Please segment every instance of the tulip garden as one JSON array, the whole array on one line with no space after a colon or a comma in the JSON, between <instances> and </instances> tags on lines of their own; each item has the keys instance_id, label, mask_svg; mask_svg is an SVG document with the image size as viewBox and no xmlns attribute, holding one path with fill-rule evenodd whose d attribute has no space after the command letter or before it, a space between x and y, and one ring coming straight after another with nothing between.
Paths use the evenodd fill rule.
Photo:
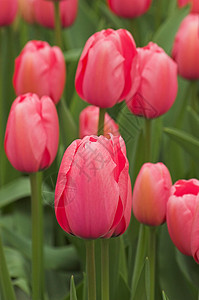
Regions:
<instances>
[{"instance_id":1,"label":"tulip garden","mask_svg":"<svg viewBox=\"0 0 199 300\"><path fill-rule=\"evenodd\" d=\"M0 0L0 300L199 300L199 70L199 0Z\"/></svg>"}]
</instances>

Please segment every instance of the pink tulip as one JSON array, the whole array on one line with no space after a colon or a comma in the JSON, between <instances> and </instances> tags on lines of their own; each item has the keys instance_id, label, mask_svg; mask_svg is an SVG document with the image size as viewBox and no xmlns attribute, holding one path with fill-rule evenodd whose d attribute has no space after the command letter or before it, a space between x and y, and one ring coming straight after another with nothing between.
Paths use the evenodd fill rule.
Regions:
<instances>
[{"instance_id":1,"label":"pink tulip","mask_svg":"<svg viewBox=\"0 0 199 300\"><path fill-rule=\"evenodd\" d=\"M104 108L112 107L118 102L124 100L130 89L133 80L130 77L130 71L132 62L137 52L134 40L128 31L121 29L115 31L111 29L107 29L96 33L89 38L81 55L77 69L75 81L76 90L80 97L91 104Z\"/></svg>"},{"instance_id":2,"label":"pink tulip","mask_svg":"<svg viewBox=\"0 0 199 300\"><path fill-rule=\"evenodd\" d=\"M121 137L110 135L108 140L105 136L87 136L81 140L75 140L67 149L63 157L59 171L55 191L55 212L59 225L68 233L87 239L94 239L108 236L109 233L113 234L124 217L128 220L126 209L127 205L129 208L129 188L128 161L126 157L126 150L124 142ZM122 224L121 229L117 229L119 233L126 229L126 224Z\"/></svg>"},{"instance_id":3,"label":"pink tulip","mask_svg":"<svg viewBox=\"0 0 199 300\"><path fill-rule=\"evenodd\" d=\"M81 139L85 136L90 135L97 135L98 130L99 112L99 107L93 106L88 106L80 113L79 122L79 133ZM114 135L120 135L119 132L119 127L109 115L108 113L105 114L104 129L104 136L109 136L109 133L112 133Z\"/></svg>"},{"instance_id":4,"label":"pink tulip","mask_svg":"<svg viewBox=\"0 0 199 300\"><path fill-rule=\"evenodd\" d=\"M13 22L15 18L17 13L17 9L18 5L17 4L17 0L0 0L0 26L5 26L9 25Z\"/></svg>"},{"instance_id":5,"label":"pink tulip","mask_svg":"<svg viewBox=\"0 0 199 300\"><path fill-rule=\"evenodd\" d=\"M39 170L49 167L55 158L58 149L59 133L59 126L57 112L53 102L48 96L43 96L40 100L36 94L29 93L20 96L13 102L9 116L6 129L4 145L6 154L13 167L22 172L36 172Z\"/></svg>"},{"instance_id":6,"label":"pink tulip","mask_svg":"<svg viewBox=\"0 0 199 300\"><path fill-rule=\"evenodd\" d=\"M149 8L151 4L152 0L107 0L110 8L115 14L121 17L128 18L132 18L137 17L145 13Z\"/></svg>"},{"instance_id":7,"label":"pink tulip","mask_svg":"<svg viewBox=\"0 0 199 300\"><path fill-rule=\"evenodd\" d=\"M133 212L137 220L142 223L147 225L156 226L160 225L165 222L166 218L166 207L167 203L170 193L170 189L172 185L171 177L169 172L166 166L162 163L158 163L154 164L150 163L145 163L142 167L138 175L134 186L133 193Z\"/></svg>"},{"instance_id":8,"label":"pink tulip","mask_svg":"<svg viewBox=\"0 0 199 300\"><path fill-rule=\"evenodd\" d=\"M199 79L199 14L190 14L183 20L177 33L175 39L172 52L172 55L178 66L178 73L183 77L187 79Z\"/></svg>"},{"instance_id":9,"label":"pink tulip","mask_svg":"<svg viewBox=\"0 0 199 300\"><path fill-rule=\"evenodd\" d=\"M34 5L36 21L41 25L50 28L54 28L54 6L53 1L41 0L35 0ZM71 26L74 22L76 18L77 14L78 6L78 0L64 0L59 3L61 21L62 25L63 28Z\"/></svg>"},{"instance_id":10,"label":"pink tulip","mask_svg":"<svg viewBox=\"0 0 199 300\"><path fill-rule=\"evenodd\" d=\"M19 8L20 13L24 20L29 23L31 24L35 22L34 4L34 2L36 0L18 0Z\"/></svg>"},{"instance_id":11,"label":"pink tulip","mask_svg":"<svg viewBox=\"0 0 199 300\"><path fill-rule=\"evenodd\" d=\"M63 54L59 48L55 46L51 48L47 42L39 41L29 41L24 48L19 56L15 59L15 69L14 73L13 82L16 94L18 95L29 92L36 93L40 98L44 95L48 96L56 103L59 101L63 92L66 76L66 68Z\"/></svg>"},{"instance_id":12,"label":"pink tulip","mask_svg":"<svg viewBox=\"0 0 199 300\"><path fill-rule=\"evenodd\" d=\"M176 182L173 186L171 190L171 194L168 201L167 206L167 224L169 233L172 240L175 245L183 254L188 255L193 255L194 259L199 263L199 180L193 179L188 180L180 180Z\"/></svg>"},{"instance_id":13,"label":"pink tulip","mask_svg":"<svg viewBox=\"0 0 199 300\"><path fill-rule=\"evenodd\" d=\"M178 0L178 3L179 7L182 7L188 4L191 4L191 13L199 13L199 1L197 0Z\"/></svg>"},{"instance_id":14,"label":"pink tulip","mask_svg":"<svg viewBox=\"0 0 199 300\"><path fill-rule=\"evenodd\" d=\"M138 54L133 62L131 71L131 75L134 80L132 80L132 85L131 90L129 94L126 98L126 103L129 109L133 114L146 117L147 118L154 118L159 116L165 113L170 109L174 102L177 94L178 83L177 80L177 66L175 62L164 52L164 50L154 43L150 42L145 48L137 48Z\"/></svg>"}]
</instances>

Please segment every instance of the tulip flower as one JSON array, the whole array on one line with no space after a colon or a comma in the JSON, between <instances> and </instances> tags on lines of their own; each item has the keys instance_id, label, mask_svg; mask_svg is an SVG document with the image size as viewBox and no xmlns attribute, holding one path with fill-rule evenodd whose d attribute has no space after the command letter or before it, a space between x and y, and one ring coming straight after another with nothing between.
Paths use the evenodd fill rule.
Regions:
<instances>
[{"instance_id":1,"label":"tulip flower","mask_svg":"<svg viewBox=\"0 0 199 300\"><path fill-rule=\"evenodd\" d=\"M179 7L182 7L188 4L191 4L191 13L199 13L199 1L197 0L178 0L178 3Z\"/></svg>"},{"instance_id":2,"label":"tulip flower","mask_svg":"<svg viewBox=\"0 0 199 300\"><path fill-rule=\"evenodd\" d=\"M151 4L152 0L107 0L110 8L115 14L121 17L128 18L134 18L139 16L145 13L149 8Z\"/></svg>"},{"instance_id":3,"label":"tulip flower","mask_svg":"<svg viewBox=\"0 0 199 300\"><path fill-rule=\"evenodd\" d=\"M35 0L18 0L19 8L20 13L24 20L29 23L31 24L35 22L34 5L33 7L34 3Z\"/></svg>"},{"instance_id":4,"label":"tulip flower","mask_svg":"<svg viewBox=\"0 0 199 300\"><path fill-rule=\"evenodd\" d=\"M142 167L136 179L133 191L133 212L137 220L142 223L146 225L156 226L160 225L165 222L166 218L166 207L167 203L170 193L170 189L172 185L171 177L169 172L166 166L162 163L158 163L154 164L150 163L145 163Z\"/></svg>"},{"instance_id":5,"label":"tulip flower","mask_svg":"<svg viewBox=\"0 0 199 300\"><path fill-rule=\"evenodd\" d=\"M41 25L50 28L54 28L54 22L55 24L54 17L54 5L53 1L39 0L35 0L34 3L34 9L36 21ZM65 1L60 1L59 6L60 10L60 14L62 26L63 28L71 26L74 22L76 18L77 14L78 6L78 0L63 0Z\"/></svg>"},{"instance_id":6,"label":"tulip flower","mask_svg":"<svg viewBox=\"0 0 199 300\"><path fill-rule=\"evenodd\" d=\"M85 136L90 135L97 135L98 130L99 114L99 107L93 106L88 106L80 113L79 122L79 133L81 139ZM109 133L112 133L114 135L120 135L119 132L119 127L109 115L108 113L105 114L104 131L104 136L109 136Z\"/></svg>"},{"instance_id":7,"label":"tulip flower","mask_svg":"<svg viewBox=\"0 0 199 300\"><path fill-rule=\"evenodd\" d=\"M172 240L175 245L183 254L193 256L197 263L199 263L199 206L199 180L195 179L191 179L189 180L180 180L175 183L172 187L171 192L167 205L167 224L169 233Z\"/></svg>"},{"instance_id":8,"label":"tulip flower","mask_svg":"<svg viewBox=\"0 0 199 300\"><path fill-rule=\"evenodd\" d=\"M112 107L118 102L123 100L129 92L132 82L130 75L131 64L137 52L134 40L129 32L123 29L120 29L115 31L111 29L107 29L96 33L89 38L84 48L78 64L75 81L76 90L80 97L91 104L104 108Z\"/></svg>"},{"instance_id":9,"label":"tulip flower","mask_svg":"<svg viewBox=\"0 0 199 300\"><path fill-rule=\"evenodd\" d=\"M177 62L179 75L187 79L199 79L199 61L198 57L199 49L199 14L190 14L183 20L177 33L175 39L173 47L172 54L173 59Z\"/></svg>"},{"instance_id":10,"label":"tulip flower","mask_svg":"<svg viewBox=\"0 0 199 300\"><path fill-rule=\"evenodd\" d=\"M58 175L55 192L55 212L58 223L67 233L72 234L85 239L95 239L105 237L110 233L113 233L124 217L130 213L126 213L126 207L129 206L129 188L128 161L126 157L126 149L122 137L110 135L109 139L103 136L87 136L81 140L75 140L67 149L62 160ZM125 228L125 225L121 224L122 232Z\"/></svg>"},{"instance_id":11,"label":"tulip flower","mask_svg":"<svg viewBox=\"0 0 199 300\"><path fill-rule=\"evenodd\" d=\"M36 172L45 168L49 167L55 158L58 149L59 133L59 126L57 112L53 102L48 96L43 96L40 100L36 94L29 93L20 96L13 102L8 119L5 136L4 146L7 157L13 167L22 172Z\"/></svg>"},{"instance_id":12,"label":"tulip flower","mask_svg":"<svg viewBox=\"0 0 199 300\"><path fill-rule=\"evenodd\" d=\"M164 50L154 43L150 42L148 45L143 48L137 48L138 54L133 62L131 70L132 82L131 90L126 98L126 103L129 109L133 114L146 117L147 118L154 118L159 116L165 113L170 109L174 102L177 94L177 89L178 85L177 80L177 65L164 51Z\"/></svg>"},{"instance_id":13,"label":"tulip flower","mask_svg":"<svg viewBox=\"0 0 199 300\"><path fill-rule=\"evenodd\" d=\"M0 26L6 26L11 24L14 20L16 16L17 12L18 5L17 0L0 0Z\"/></svg>"},{"instance_id":14,"label":"tulip flower","mask_svg":"<svg viewBox=\"0 0 199 300\"><path fill-rule=\"evenodd\" d=\"M58 46L50 47L47 42L39 41L29 41L24 48L19 56L15 59L15 67L13 81L14 86L16 94L19 95L30 92L35 93L40 97L47 95L56 103L60 100L64 87L66 75L66 68L63 54Z\"/></svg>"}]
</instances>

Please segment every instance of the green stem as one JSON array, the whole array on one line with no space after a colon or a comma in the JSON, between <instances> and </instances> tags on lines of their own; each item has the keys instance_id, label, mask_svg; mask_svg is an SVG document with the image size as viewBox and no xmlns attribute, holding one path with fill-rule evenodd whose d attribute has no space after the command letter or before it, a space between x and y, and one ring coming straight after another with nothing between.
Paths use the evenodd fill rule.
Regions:
<instances>
[{"instance_id":1,"label":"green stem","mask_svg":"<svg viewBox=\"0 0 199 300\"><path fill-rule=\"evenodd\" d=\"M156 30L154 31L157 31L161 23L162 17L163 8L162 7L162 1L157 0L156 2L157 2L155 6L156 7L155 12L155 22L156 24L155 23Z\"/></svg>"},{"instance_id":2,"label":"green stem","mask_svg":"<svg viewBox=\"0 0 199 300\"><path fill-rule=\"evenodd\" d=\"M133 300L137 287L137 286L145 260L146 254L146 249L147 245L146 240L146 233L145 226L142 224L140 224L139 234L135 260L133 275L132 279L131 292L132 290L131 296L131 300Z\"/></svg>"},{"instance_id":3,"label":"green stem","mask_svg":"<svg viewBox=\"0 0 199 300\"><path fill-rule=\"evenodd\" d=\"M151 158L151 124L152 120L150 119L145 119L145 146L146 144L145 149L145 160L146 162L150 162Z\"/></svg>"},{"instance_id":4,"label":"green stem","mask_svg":"<svg viewBox=\"0 0 199 300\"><path fill-rule=\"evenodd\" d=\"M86 240L86 257L87 275L88 293L88 300L96 300L96 279L95 260L95 244L94 240Z\"/></svg>"},{"instance_id":5,"label":"green stem","mask_svg":"<svg viewBox=\"0 0 199 300\"><path fill-rule=\"evenodd\" d=\"M109 239L102 239L101 242L101 299L104 300L109 300Z\"/></svg>"},{"instance_id":6,"label":"green stem","mask_svg":"<svg viewBox=\"0 0 199 300\"><path fill-rule=\"evenodd\" d=\"M32 225L32 300L43 300L44 288L44 274L43 251L43 208L41 195L42 173L40 172L30 174L31 191Z\"/></svg>"},{"instance_id":7,"label":"green stem","mask_svg":"<svg viewBox=\"0 0 199 300\"><path fill-rule=\"evenodd\" d=\"M59 1L54 1L54 5L55 19L55 31L54 29L55 35L55 44L61 48L61 50L63 45L62 38L62 29L60 13L59 6Z\"/></svg>"},{"instance_id":8,"label":"green stem","mask_svg":"<svg viewBox=\"0 0 199 300\"><path fill-rule=\"evenodd\" d=\"M133 36L134 39L136 44L137 45L141 46L140 34L139 29L139 23L138 25L139 20L135 18L133 18L129 20L130 24L129 22L129 30Z\"/></svg>"},{"instance_id":9,"label":"green stem","mask_svg":"<svg viewBox=\"0 0 199 300\"><path fill-rule=\"evenodd\" d=\"M60 123L60 130L62 141L63 144L65 148L76 138L78 138L77 127L71 114L63 98L62 98L58 104L57 107Z\"/></svg>"},{"instance_id":10,"label":"green stem","mask_svg":"<svg viewBox=\"0 0 199 300\"><path fill-rule=\"evenodd\" d=\"M104 135L104 122L105 118L106 108L100 108L99 115L98 130L98 136L100 135Z\"/></svg>"},{"instance_id":11,"label":"green stem","mask_svg":"<svg viewBox=\"0 0 199 300\"><path fill-rule=\"evenodd\" d=\"M10 276L9 275L8 269L7 266L4 252L3 247L3 245L1 239L1 235L0 238L0 283L1 283L0 285L2 289L3 297L4 299L15 300L17 300L16 299Z\"/></svg>"},{"instance_id":12,"label":"green stem","mask_svg":"<svg viewBox=\"0 0 199 300\"><path fill-rule=\"evenodd\" d=\"M154 300L155 298L155 273L156 255L156 227L149 227L147 228L148 234L148 249L149 265L150 283L150 289L149 300Z\"/></svg>"},{"instance_id":13,"label":"green stem","mask_svg":"<svg viewBox=\"0 0 199 300\"><path fill-rule=\"evenodd\" d=\"M198 114L199 101L197 93L198 93L198 81L194 80L196 81L192 81L191 86L191 106L195 112L196 111Z\"/></svg>"}]
</instances>

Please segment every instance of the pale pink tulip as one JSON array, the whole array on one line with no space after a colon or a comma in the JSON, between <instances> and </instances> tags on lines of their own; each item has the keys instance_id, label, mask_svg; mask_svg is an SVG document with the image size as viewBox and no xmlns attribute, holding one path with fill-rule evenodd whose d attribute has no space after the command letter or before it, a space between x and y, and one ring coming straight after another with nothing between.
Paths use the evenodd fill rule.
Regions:
<instances>
[{"instance_id":1,"label":"pale pink tulip","mask_svg":"<svg viewBox=\"0 0 199 300\"><path fill-rule=\"evenodd\" d=\"M137 220L142 223L147 225L156 226L160 225L165 222L166 218L166 207L167 203L170 193L170 189L172 185L171 177L169 172L166 166L162 163L158 163L154 164L150 163L145 163L142 167L138 175L134 186L133 193L133 212Z\"/></svg>"},{"instance_id":2,"label":"pale pink tulip","mask_svg":"<svg viewBox=\"0 0 199 300\"><path fill-rule=\"evenodd\" d=\"M6 129L4 145L6 154L13 167L22 172L36 172L45 168L49 167L55 158L57 152L59 139L59 125L57 113L54 103L49 97L43 96L40 100L36 94L29 93L20 96L13 102L9 116Z\"/></svg>"},{"instance_id":3,"label":"pale pink tulip","mask_svg":"<svg viewBox=\"0 0 199 300\"><path fill-rule=\"evenodd\" d=\"M108 29L96 33L89 38L84 48L78 64L75 81L76 90L80 97L91 104L104 108L112 107L118 102L124 100L130 89L132 82L130 75L131 65L134 58L137 53L135 43L130 33L123 29L116 30Z\"/></svg>"},{"instance_id":4,"label":"pale pink tulip","mask_svg":"<svg viewBox=\"0 0 199 300\"><path fill-rule=\"evenodd\" d=\"M170 109L174 102L177 94L178 85L177 78L177 65L164 51L164 50L154 43L150 42L148 45L143 48L137 48L138 54L133 62L131 70L132 82L131 90L126 98L126 103L129 109L133 114L146 117L147 118L154 118L159 116L165 113Z\"/></svg>"},{"instance_id":5,"label":"pale pink tulip","mask_svg":"<svg viewBox=\"0 0 199 300\"><path fill-rule=\"evenodd\" d=\"M81 139L85 136L90 135L97 135L98 130L99 112L99 107L93 106L88 106L80 113L79 122L79 133ZM108 136L109 133L112 133L114 135L120 135L119 132L119 127L109 115L108 113L105 114L104 127L104 136Z\"/></svg>"},{"instance_id":6,"label":"pale pink tulip","mask_svg":"<svg viewBox=\"0 0 199 300\"><path fill-rule=\"evenodd\" d=\"M41 41L29 41L24 48L19 56L15 59L15 67L13 81L15 91L17 95L23 94L29 92L36 93L40 98L44 95L49 96L56 104L60 99L64 88L66 76L66 68L63 54L59 47L51 47L47 42Z\"/></svg>"},{"instance_id":7,"label":"pale pink tulip","mask_svg":"<svg viewBox=\"0 0 199 300\"><path fill-rule=\"evenodd\" d=\"M31 24L35 22L34 4L34 2L36 0L18 0L19 10L21 15L25 21Z\"/></svg>"},{"instance_id":8,"label":"pale pink tulip","mask_svg":"<svg viewBox=\"0 0 199 300\"><path fill-rule=\"evenodd\" d=\"M110 135L109 139L103 136L87 136L81 140L75 140L67 149L63 157L59 171L56 185L55 196L55 212L59 225L68 233L87 239L93 239L105 237L114 232L124 216L129 223L127 215L130 215L126 211L127 205L130 210L129 199L129 188L128 161L126 157L126 150L124 142L121 137ZM126 229L126 225L121 224L122 229L118 229L118 234Z\"/></svg>"}]
</instances>

